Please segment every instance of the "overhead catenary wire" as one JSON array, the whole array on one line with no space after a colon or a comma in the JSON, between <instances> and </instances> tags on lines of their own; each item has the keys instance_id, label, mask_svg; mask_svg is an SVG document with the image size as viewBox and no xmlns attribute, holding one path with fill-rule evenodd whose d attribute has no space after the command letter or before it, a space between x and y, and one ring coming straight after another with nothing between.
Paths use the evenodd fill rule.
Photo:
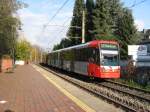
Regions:
<instances>
[{"instance_id":1,"label":"overhead catenary wire","mask_svg":"<svg viewBox=\"0 0 150 112\"><path fill-rule=\"evenodd\" d=\"M147 1L149 0L144 0L137 2L135 1L137 0L135 0L133 4L128 8L131 8L136 7L138 5L142 4Z\"/></svg>"},{"instance_id":2,"label":"overhead catenary wire","mask_svg":"<svg viewBox=\"0 0 150 112\"><path fill-rule=\"evenodd\" d=\"M69 26L62 25L47 25L50 26L60 27L64 27L64 28ZM70 26L72 28L76 28L81 29L81 27L79 26Z\"/></svg>"},{"instance_id":3,"label":"overhead catenary wire","mask_svg":"<svg viewBox=\"0 0 150 112\"><path fill-rule=\"evenodd\" d=\"M56 15L52 16L52 18L50 19L50 21L45 25L45 29L47 26L60 26L60 27L64 27L59 33L62 33L65 28L65 27L67 27L67 26L64 26L64 25L49 25L50 22L57 16L57 12L59 13L61 9L64 7L63 5L66 4L69 1L67 0L64 3L62 6L62 8L60 7L60 10L59 10L56 12ZM137 0L134 0L133 4L130 7L127 8L133 8L133 7L136 7L137 5L143 4L145 2L149 0L142 0L138 2ZM56 36L53 37L54 39L53 38L51 42L54 41L56 38L59 38ZM69 28L69 26L68 27ZM58 33L57 33L58 34ZM55 37L55 38L54 37Z\"/></svg>"},{"instance_id":4,"label":"overhead catenary wire","mask_svg":"<svg viewBox=\"0 0 150 112\"><path fill-rule=\"evenodd\" d=\"M59 13L63 8L69 1L70 0L66 0L62 5L56 12L50 19L47 24L45 24L43 25L41 34L44 34L46 28L49 24L57 15L58 13L59 15Z\"/></svg>"},{"instance_id":5,"label":"overhead catenary wire","mask_svg":"<svg viewBox=\"0 0 150 112\"><path fill-rule=\"evenodd\" d=\"M46 0L45 3L44 1L42 5L41 3L41 6L42 8L46 6L50 3L51 0Z\"/></svg>"},{"instance_id":6,"label":"overhead catenary wire","mask_svg":"<svg viewBox=\"0 0 150 112\"><path fill-rule=\"evenodd\" d=\"M50 19L47 23L42 26L42 29L40 35L43 35L45 32L46 27L48 26L51 21L52 23L52 20L58 15L56 14L60 14L59 13L69 1L70 0L66 0L56 12Z\"/></svg>"},{"instance_id":7,"label":"overhead catenary wire","mask_svg":"<svg viewBox=\"0 0 150 112\"><path fill-rule=\"evenodd\" d=\"M50 19L47 24L44 25L44 30L47 26L57 15L63 8L69 1L70 0L66 0L62 5L56 12Z\"/></svg>"},{"instance_id":8,"label":"overhead catenary wire","mask_svg":"<svg viewBox=\"0 0 150 112\"><path fill-rule=\"evenodd\" d=\"M65 30L68 30L71 26L70 26L69 25L65 27L66 29L63 28L60 32L59 30L59 33L56 34L61 34L62 33L67 31ZM52 42L53 42L58 38L60 37L58 36L54 36L53 40L50 41L49 44ZM81 38L79 37L73 37L65 36L61 36L65 38L68 37L69 39L72 38ZM76 26L72 26L74 28L76 28L76 27ZM81 27L77 27L77 28L82 29L81 28Z\"/></svg>"},{"instance_id":9,"label":"overhead catenary wire","mask_svg":"<svg viewBox=\"0 0 150 112\"><path fill-rule=\"evenodd\" d=\"M56 35L53 36L51 41L49 43L48 41L48 46L51 42L55 41L58 37L61 37L57 35L57 34L62 34L60 33L65 32L63 31L67 29L71 26L67 25L68 26L64 25L68 22L70 22L70 19L73 17L71 16L72 17L67 17L67 19L60 25L54 24L56 25L51 24L53 25L49 24L47 24L47 28L49 26L61 27L62 29L58 31L59 30L55 30L59 32L57 33L56 34ZM73 26L76 27L78 26ZM44 33L44 32L43 31L43 33Z\"/></svg>"},{"instance_id":10,"label":"overhead catenary wire","mask_svg":"<svg viewBox=\"0 0 150 112\"><path fill-rule=\"evenodd\" d=\"M61 26L63 26L69 21L70 17L68 17L63 23ZM57 35L53 37L56 37L52 39L48 44L52 42L53 41L59 37ZM60 30L57 34L61 34L64 30L64 28ZM70 27L68 26L64 27L68 29Z\"/></svg>"}]
</instances>

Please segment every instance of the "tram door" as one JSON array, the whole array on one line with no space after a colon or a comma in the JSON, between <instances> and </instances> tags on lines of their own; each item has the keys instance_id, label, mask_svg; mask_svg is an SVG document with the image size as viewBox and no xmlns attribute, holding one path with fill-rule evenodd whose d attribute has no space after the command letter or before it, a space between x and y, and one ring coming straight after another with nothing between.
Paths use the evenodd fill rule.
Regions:
<instances>
[{"instance_id":1,"label":"tram door","mask_svg":"<svg viewBox=\"0 0 150 112\"><path fill-rule=\"evenodd\" d=\"M90 47L89 51L88 55L89 53L88 67L88 75L92 77L96 76L97 68L98 66L99 68L100 62L100 56L99 49L97 48L91 48Z\"/></svg>"}]
</instances>

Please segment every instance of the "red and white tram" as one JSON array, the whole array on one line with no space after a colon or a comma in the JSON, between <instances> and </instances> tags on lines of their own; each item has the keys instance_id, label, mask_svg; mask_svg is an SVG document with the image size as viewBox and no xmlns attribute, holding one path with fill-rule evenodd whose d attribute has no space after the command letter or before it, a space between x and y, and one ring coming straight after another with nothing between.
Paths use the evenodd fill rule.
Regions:
<instances>
[{"instance_id":1,"label":"red and white tram","mask_svg":"<svg viewBox=\"0 0 150 112\"><path fill-rule=\"evenodd\" d=\"M48 54L47 59L47 64L50 66L56 67L64 70L81 74L93 77L102 78L119 78L120 76L119 56L119 44L115 41L108 41L100 40L96 40L87 43L75 46L62 49L54 51Z\"/></svg>"}]
</instances>

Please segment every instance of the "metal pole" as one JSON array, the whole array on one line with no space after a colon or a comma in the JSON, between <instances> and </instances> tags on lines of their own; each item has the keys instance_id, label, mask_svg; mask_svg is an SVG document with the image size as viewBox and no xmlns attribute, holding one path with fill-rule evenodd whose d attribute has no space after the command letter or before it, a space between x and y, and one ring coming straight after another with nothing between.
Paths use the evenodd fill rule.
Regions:
<instances>
[{"instance_id":1,"label":"metal pole","mask_svg":"<svg viewBox=\"0 0 150 112\"><path fill-rule=\"evenodd\" d=\"M83 8L82 17L82 43L85 43L85 12Z\"/></svg>"},{"instance_id":2,"label":"metal pole","mask_svg":"<svg viewBox=\"0 0 150 112\"><path fill-rule=\"evenodd\" d=\"M35 50L34 55L34 62L36 63L37 62L36 53L36 48L33 50Z\"/></svg>"},{"instance_id":3,"label":"metal pole","mask_svg":"<svg viewBox=\"0 0 150 112\"><path fill-rule=\"evenodd\" d=\"M13 62L13 69L15 65L15 37L14 26L12 26L12 31L13 41L12 45L13 43L13 50L12 48L13 54L12 52Z\"/></svg>"},{"instance_id":4,"label":"metal pole","mask_svg":"<svg viewBox=\"0 0 150 112\"><path fill-rule=\"evenodd\" d=\"M41 64L43 60L43 53L41 49Z\"/></svg>"}]
</instances>

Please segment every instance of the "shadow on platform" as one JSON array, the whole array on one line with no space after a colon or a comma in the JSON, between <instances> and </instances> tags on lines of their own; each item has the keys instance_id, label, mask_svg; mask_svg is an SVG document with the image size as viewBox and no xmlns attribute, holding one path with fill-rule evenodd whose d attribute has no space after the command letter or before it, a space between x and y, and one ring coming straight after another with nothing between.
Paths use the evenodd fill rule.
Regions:
<instances>
[{"instance_id":1,"label":"shadow on platform","mask_svg":"<svg viewBox=\"0 0 150 112\"><path fill-rule=\"evenodd\" d=\"M9 109L4 111L5 112L15 112Z\"/></svg>"}]
</instances>

